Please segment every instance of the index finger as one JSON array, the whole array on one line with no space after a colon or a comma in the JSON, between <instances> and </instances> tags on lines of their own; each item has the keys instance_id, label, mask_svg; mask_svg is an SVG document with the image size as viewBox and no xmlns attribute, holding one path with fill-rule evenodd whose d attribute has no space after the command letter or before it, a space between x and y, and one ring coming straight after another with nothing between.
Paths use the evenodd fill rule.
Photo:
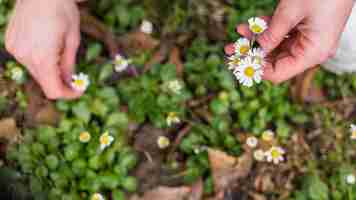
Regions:
<instances>
[{"instance_id":1,"label":"index finger","mask_svg":"<svg viewBox=\"0 0 356 200\"><path fill-rule=\"evenodd\" d=\"M77 98L82 94L73 90L65 83L61 77L61 73L58 66L52 63L48 63L44 65L46 66L40 66L41 71L31 70L34 71L32 75L41 87L46 97L50 99L73 99ZM37 66L31 66L32 69L39 69L39 67Z\"/></svg>"}]
</instances>

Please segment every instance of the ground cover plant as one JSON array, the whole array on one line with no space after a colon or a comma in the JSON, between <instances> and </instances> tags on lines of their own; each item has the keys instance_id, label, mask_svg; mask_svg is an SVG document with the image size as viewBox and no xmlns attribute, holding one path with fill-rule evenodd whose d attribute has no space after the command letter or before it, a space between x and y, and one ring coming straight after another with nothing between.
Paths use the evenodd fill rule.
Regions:
<instances>
[{"instance_id":1,"label":"ground cover plant","mask_svg":"<svg viewBox=\"0 0 356 200\"><path fill-rule=\"evenodd\" d=\"M12 195L16 199L101 199L128 200L239 199L268 200L278 199L299 200L352 200L356 198L355 176L356 134L355 128L356 80L355 74L336 76L317 67L292 80L277 86L265 81L248 88L238 82L229 69L228 59L224 53L224 45L241 37L234 31L237 23L246 22L252 17L271 14L276 3L272 0L251 1L247 0L222 1L218 0L170 1L103 0L81 3L81 29L83 36L77 59L77 74L73 78L73 87L86 92L80 99L69 101L47 101L38 87L24 69L1 47L0 58L0 181L1 195ZM4 34L5 25L12 6L11 1L2 0L0 8L0 33Z\"/></svg>"}]
</instances>

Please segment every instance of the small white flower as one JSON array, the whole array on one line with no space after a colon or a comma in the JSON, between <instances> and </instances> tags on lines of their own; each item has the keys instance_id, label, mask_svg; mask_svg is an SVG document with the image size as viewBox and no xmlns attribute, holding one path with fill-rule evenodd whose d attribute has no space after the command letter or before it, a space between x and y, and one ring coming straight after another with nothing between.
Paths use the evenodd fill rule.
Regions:
<instances>
[{"instance_id":1,"label":"small white flower","mask_svg":"<svg viewBox=\"0 0 356 200\"><path fill-rule=\"evenodd\" d=\"M231 70L235 70L235 68L237 68L241 63L241 59L242 61L241 57L236 54L234 54L228 57L228 69Z\"/></svg>"},{"instance_id":2,"label":"small white flower","mask_svg":"<svg viewBox=\"0 0 356 200\"><path fill-rule=\"evenodd\" d=\"M17 82L21 82L24 78L24 71L21 67L15 66L17 67L12 68L10 72L11 79Z\"/></svg>"},{"instance_id":3,"label":"small white flower","mask_svg":"<svg viewBox=\"0 0 356 200\"><path fill-rule=\"evenodd\" d=\"M284 157L283 156L285 153L284 149L280 148L282 147L276 147L274 146L272 147L266 152L265 153L266 158L268 162L273 162L275 164L279 164L279 163L284 161Z\"/></svg>"},{"instance_id":4,"label":"small white flower","mask_svg":"<svg viewBox=\"0 0 356 200\"><path fill-rule=\"evenodd\" d=\"M90 133L86 131L82 132L81 132L79 136L79 141L83 143L88 143L90 141L91 137Z\"/></svg>"},{"instance_id":5,"label":"small white flower","mask_svg":"<svg viewBox=\"0 0 356 200\"><path fill-rule=\"evenodd\" d=\"M267 130L263 132L262 135L262 140L267 141L265 142L269 142L273 140L275 135L273 131L269 130Z\"/></svg>"},{"instance_id":6,"label":"small white flower","mask_svg":"<svg viewBox=\"0 0 356 200\"><path fill-rule=\"evenodd\" d=\"M150 21L146 20L143 20L140 27L141 32L148 34L152 34L153 30L153 25Z\"/></svg>"},{"instance_id":7,"label":"small white flower","mask_svg":"<svg viewBox=\"0 0 356 200\"><path fill-rule=\"evenodd\" d=\"M251 57L246 57L246 58L242 60L240 65L238 66L240 67L235 68L234 72L233 72L235 76L239 81L241 84L247 87L252 87L254 82L259 83L261 82L263 73L262 67L258 63L253 61Z\"/></svg>"},{"instance_id":8,"label":"small white flower","mask_svg":"<svg viewBox=\"0 0 356 200\"><path fill-rule=\"evenodd\" d=\"M130 60L125 58L119 54L118 53L115 57L114 66L115 64L115 71L117 72L121 72L127 69L127 68L131 62Z\"/></svg>"},{"instance_id":9,"label":"small white flower","mask_svg":"<svg viewBox=\"0 0 356 200\"><path fill-rule=\"evenodd\" d=\"M71 84L72 88L78 91L83 92L86 90L90 83L88 75L87 75L83 73L79 73L78 75L73 75L72 78L72 82Z\"/></svg>"},{"instance_id":10,"label":"small white flower","mask_svg":"<svg viewBox=\"0 0 356 200\"><path fill-rule=\"evenodd\" d=\"M100 149L103 150L111 145L114 140L114 137L110 135L108 131L105 132L101 135L99 139L100 141Z\"/></svg>"},{"instance_id":11,"label":"small white flower","mask_svg":"<svg viewBox=\"0 0 356 200\"><path fill-rule=\"evenodd\" d=\"M347 175L345 179L346 179L346 183L351 185L355 184L356 180L355 176L353 175L355 174L350 174L348 175Z\"/></svg>"},{"instance_id":12,"label":"small white flower","mask_svg":"<svg viewBox=\"0 0 356 200\"><path fill-rule=\"evenodd\" d=\"M356 125L355 124L351 124L350 127L351 136L349 137L353 140L356 140Z\"/></svg>"},{"instance_id":13,"label":"small white flower","mask_svg":"<svg viewBox=\"0 0 356 200\"><path fill-rule=\"evenodd\" d=\"M255 159L255 160L260 161L265 161L265 152L263 150L259 149L257 150L255 150L253 154L253 155Z\"/></svg>"},{"instance_id":14,"label":"small white flower","mask_svg":"<svg viewBox=\"0 0 356 200\"><path fill-rule=\"evenodd\" d=\"M257 63L262 66L265 64L265 59L266 55L265 51L261 48L254 48L249 51L249 56L251 56L253 60Z\"/></svg>"},{"instance_id":15,"label":"small white flower","mask_svg":"<svg viewBox=\"0 0 356 200\"><path fill-rule=\"evenodd\" d=\"M246 140L246 144L250 147L253 148L257 147L258 143L258 139L256 137L252 136L250 138L249 136Z\"/></svg>"},{"instance_id":16,"label":"small white flower","mask_svg":"<svg viewBox=\"0 0 356 200\"><path fill-rule=\"evenodd\" d=\"M177 113L175 112L170 112L167 117L166 120L167 125L170 126L174 124L180 123L180 118L179 118Z\"/></svg>"},{"instance_id":17,"label":"small white flower","mask_svg":"<svg viewBox=\"0 0 356 200\"><path fill-rule=\"evenodd\" d=\"M167 137L163 136L159 136L158 141L157 139L157 144L160 149L165 149L169 147L170 145L170 141Z\"/></svg>"},{"instance_id":18,"label":"small white flower","mask_svg":"<svg viewBox=\"0 0 356 200\"><path fill-rule=\"evenodd\" d=\"M266 21L261 18L257 17L253 17L248 20L249 25L249 29L255 34L260 34L264 32L267 28L268 27Z\"/></svg>"},{"instance_id":19,"label":"small white flower","mask_svg":"<svg viewBox=\"0 0 356 200\"><path fill-rule=\"evenodd\" d=\"M169 81L167 85L168 89L173 93L178 94L180 94L183 87L179 80L171 80L173 81Z\"/></svg>"},{"instance_id":20,"label":"small white flower","mask_svg":"<svg viewBox=\"0 0 356 200\"><path fill-rule=\"evenodd\" d=\"M103 195L99 193L96 193L92 195L91 200L105 200L104 196Z\"/></svg>"},{"instance_id":21,"label":"small white flower","mask_svg":"<svg viewBox=\"0 0 356 200\"><path fill-rule=\"evenodd\" d=\"M250 50L251 46L251 45L250 41L246 38L241 38L237 40L234 45L235 53L236 55L240 56L247 55Z\"/></svg>"}]
</instances>

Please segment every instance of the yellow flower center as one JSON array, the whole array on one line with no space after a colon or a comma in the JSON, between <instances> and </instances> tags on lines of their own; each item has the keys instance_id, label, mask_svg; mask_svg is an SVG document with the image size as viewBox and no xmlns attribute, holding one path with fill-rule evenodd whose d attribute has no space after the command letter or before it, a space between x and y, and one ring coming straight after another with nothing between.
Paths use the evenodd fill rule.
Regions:
<instances>
[{"instance_id":1,"label":"yellow flower center","mask_svg":"<svg viewBox=\"0 0 356 200\"><path fill-rule=\"evenodd\" d=\"M252 66L248 66L244 71L244 72L247 77L252 78L254 76L255 72L254 68Z\"/></svg>"},{"instance_id":2,"label":"yellow flower center","mask_svg":"<svg viewBox=\"0 0 356 200\"><path fill-rule=\"evenodd\" d=\"M91 199L92 200L101 200L102 199L100 195L98 194L94 194Z\"/></svg>"},{"instance_id":3,"label":"yellow flower center","mask_svg":"<svg viewBox=\"0 0 356 200\"><path fill-rule=\"evenodd\" d=\"M356 139L356 130L352 132L352 137L355 137Z\"/></svg>"},{"instance_id":4,"label":"yellow flower center","mask_svg":"<svg viewBox=\"0 0 356 200\"><path fill-rule=\"evenodd\" d=\"M240 47L240 54L244 55L248 53L250 49L250 47L246 45L244 45Z\"/></svg>"},{"instance_id":5,"label":"yellow flower center","mask_svg":"<svg viewBox=\"0 0 356 200\"><path fill-rule=\"evenodd\" d=\"M89 141L91 137L89 133L87 132L82 132L81 134L80 132L79 140L82 142L88 142Z\"/></svg>"},{"instance_id":6,"label":"yellow flower center","mask_svg":"<svg viewBox=\"0 0 356 200\"><path fill-rule=\"evenodd\" d=\"M170 145L170 141L167 137L163 136L160 136L158 140L158 144L159 148L163 149L168 147Z\"/></svg>"},{"instance_id":7,"label":"yellow flower center","mask_svg":"<svg viewBox=\"0 0 356 200\"><path fill-rule=\"evenodd\" d=\"M172 120L176 119L177 117L177 113L173 112L171 112L168 114L168 118Z\"/></svg>"},{"instance_id":8,"label":"yellow flower center","mask_svg":"<svg viewBox=\"0 0 356 200\"><path fill-rule=\"evenodd\" d=\"M273 159L279 158L281 155L281 153L276 149L272 149L271 151L271 155Z\"/></svg>"},{"instance_id":9,"label":"yellow flower center","mask_svg":"<svg viewBox=\"0 0 356 200\"><path fill-rule=\"evenodd\" d=\"M85 82L84 80L80 79L76 79L74 82L75 85L80 87L84 86Z\"/></svg>"},{"instance_id":10,"label":"yellow flower center","mask_svg":"<svg viewBox=\"0 0 356 200\"><path fill-rule=\"evenodd\" d=\"M263 32L263 28L260 26L256 24L253 24L251 27L252 32L257 33L262 33Z\"/></svg>"},{"instance_id":11,"label":"yellow flower center","mask_svg":"<svg viewBox=\"0 0 356 200\"><path fill-rule=\"evenodd\" d=\"M103 135L100 139L100 143L104 145L108 145L110 142L109 135Z\"/></svg>"}]
</instances>

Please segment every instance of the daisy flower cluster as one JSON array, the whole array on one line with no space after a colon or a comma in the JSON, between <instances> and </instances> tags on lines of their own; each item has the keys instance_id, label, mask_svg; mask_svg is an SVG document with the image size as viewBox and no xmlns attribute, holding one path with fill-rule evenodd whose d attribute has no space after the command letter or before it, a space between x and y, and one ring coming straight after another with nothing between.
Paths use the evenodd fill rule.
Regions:
<instances>
[{"instance_id":1,"label":"daisy flower cluster","mask_svg":"<svg viewBox=\"0 0 356 200\"><path fill-rule=\"evenodd\" d=\"M254 83L260 83L262 79L263 71L264 60L266 55L262 49L258 47L254 47L254 43L256 36L264 32L267 28L267 23L262 19L257 17L253 17L248 20L250 30L253 34L252 40L245 38L240 38L233 44L231 54L227 59L228 61L228 69L232 71L237 80L243 85L247 87L251 87Z\"/></svg>"},{"instance_id":2,"label":"daisy flower cluster","mask_svg":"<svg viewBox=\"0 0 356 200\"><path fill-rule=\"evenodd\" d=\"M248 137L246 140L246 144L249 148L254 149L253 154L254 159L258 161L262 162L266 161L274 164L278 164L284 161L286 159L284 158L285 150L281 147L273 144L273 140L275 139L275 135L273 131L269 130L267 130L263 132L261 137L261 141L257 138L253 136ZM260 143L270 144L268 148L259 148L259 146L263 146L265 145L260 145Z\"/></svg>"},{"instance_id":3,"label":"daisy flower cluster","mask_svg":"<svg viewBox=\"0 0 356 200\"><path fill-rule=\"evenodd\" d=\"M100 146L100 150L102 151L104 150L112 144L114 140L114 138L108 131L104 131L106 132L102 133L99 139ZM88 131L84 131L79 134L79 138L78 138L81 143L88 143L91 139L92 138L90 133Z\"/></svg>"}]
</instances>

